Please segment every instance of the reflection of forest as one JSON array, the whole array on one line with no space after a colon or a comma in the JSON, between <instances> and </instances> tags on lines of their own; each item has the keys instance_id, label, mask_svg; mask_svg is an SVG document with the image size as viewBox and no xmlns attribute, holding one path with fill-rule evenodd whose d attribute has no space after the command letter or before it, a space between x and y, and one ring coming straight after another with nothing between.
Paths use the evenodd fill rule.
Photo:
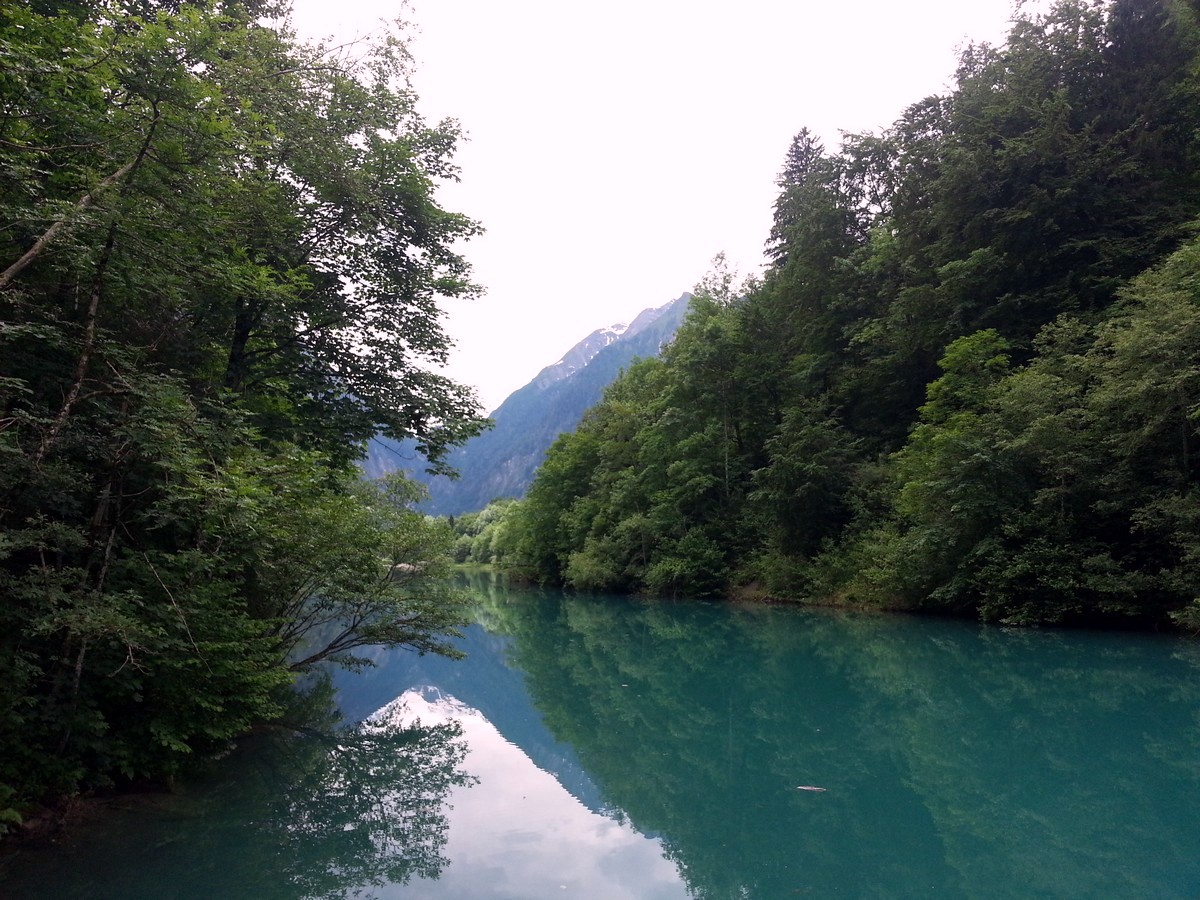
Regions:
<instances>
[{"instance_id":1,"label":"reflection of forest","mask_svg":"<svg viewBox=\"0 0 1200 900\"><path fill-rule=\"evenodd\" d=\"M490 579L476 584L483 620L513 638L514 662L527 672L529 689L555 736L572 744L610 806L623 812L640 831L659 834L696 897L777 897L800 891L857 896L1191 896L1200 883L1200 816L1191 801L1200 785L1198 703L1190 645L1141 637L1009 631L939 621L698 603L675 603L511 593ZM825 792L798 791L800 785L824 786Z\"/></svg>"},{"instance_id":2,"label":"reflection of forest","mask_svg":"<svg viewBox=\"0 0 1200 900\"><path fill-rule=\"evenodd\" d=\"M39 859L38 853L18 860L9 880L0 883L0 894L10 898L46 897L44 871L48 862L56 868L54 898L177 898L183 900L237 897L288 900L373 896L370 888L436 877L448 862L443 855L448 829L442 805L451 788L472 781L460 768L465 752L458 725L406 725L397 717L352 727L332 728L333 714L324 709L325 725L296 733L263 735L224 763L220 782L165 799L152 810L139 805L125 814L114 814L77 835L77 849L47 848L55 859Z\"/></svg>"}]
</instances>

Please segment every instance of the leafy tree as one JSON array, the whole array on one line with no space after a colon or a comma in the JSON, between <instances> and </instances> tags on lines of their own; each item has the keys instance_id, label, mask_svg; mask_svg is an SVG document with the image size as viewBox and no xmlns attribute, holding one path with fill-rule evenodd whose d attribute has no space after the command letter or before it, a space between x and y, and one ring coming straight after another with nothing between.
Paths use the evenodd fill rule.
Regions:
<instances>
[{"instance_id":1,"label":"leafy tree","mask_svg":"<svg viewBox=\"0 0 1200 900\"><path fill-rule=\"evenodd\" d=\"M547 452L547 457L525 499L519 506L514 523L521 535L516 548L516 569L523 575L541 583L556 582L561 578L561 569L571 550L571 540L562 527L562 518L575 500L586 492L588 479L595 464L595 442L588 437L587 417L576 432L561 435Z\"/></svg>"},{"instance_id":2,"label":"leafy tree","mask_svg":"<svg viewBox=\"0 0 1200 900\"><path fill-rule=\"evenodd\" d=\"M298 43L279 19L283 4L111 2L86 5L9 4L0 15L0 486L0 584L7 600L0 614L0 709L12 725L0 737L0 779L24 801L123 778L161 777L177 771L190 756L219 750L254 722L277 714L276 690L290 681L289 670L329 656L351 662L354 648L372 640L444 651L439 634L460 616L453 599L435 586L444 536L384 493L351 487L360 443L376 432L415 437L433 460L482 425L471 391L431 371L447 352L437 301L476 293L457 245L479 226L433 201L436 182L454 176L455 123L425 124L407 85L408 55L401 36L343 48Z\"/></svg>"},{"instance_id":3,"label":"leafy tree","mask_svg":"<svg viewBox=\"0 0 1200 900\"><path fill-rule=\"evenodd\" d=\"M576 434L551 453L528 506L510 524L540 576L581 586L708 594L741 590L959 611L1012 622L1199 621L1187 586L1196 561L1193 473L1195 464L1188 244L1200 206L1195 9L1174 0L1062 0L1036 13L1022 10L1003 46L971 45L962 52L953 90L915 103L880 134L849 135L835 154L801 129L786 153L767 249L772 262L764 276L737 289L718 268L651 379L634 370L619 382Z\"/></svg>"},{"instance_id":4,"label":"leafy tree","mask_svg":"<svg viewBox=\"0 0 1200 900\"><path fill-rule=\"evenodd\" d=\"M922 422L898 460L901 537L893 546L890 579L911 601L976 609L986 617L1022 622L1127 618L1161 621L1168 613L1188 622L1193 608L1194 520L1188 510L1193 497L1196 438L1191 401L1195 366L1195 303L1191 291L1197 252L1194 241L1133 282L1111 317L1094 329L1068 318L1046 328L1038 341L1039 356L1024 369L1006 374L999 336L989 331L955 342L945 360L946 374L931 386Z\"/></svg>"},{"instance_id":5,"label":"leafy tree","mask_svg":"<svg viewBox=\"0 0 1200 900\"><path fill-rule=\"evenodd\" d=\"M469 513L456 517L448 517L447 523L455 537L453 556L455 562L488 565L501 561L508 556L510 549L507 538L507 521L517 501L510 499L500 499L492 502L477 513Z\"/></svg>"},{"instance_id":6,"label":"leafy tree","mask_svg":"<svg viewBox=\"0 0 1200 900\"><path fill-rule=\"evenodd\" d=\"M852 517L851 496L858 459L853 440L832 417L821 418L808 408L797 406L788 410L777 434L766 444L770 463L753 474L754 489L747 498L751 516L760 517L760 526L768 544L785 557L812 557L825 540L836 536Z\"/></svg>"},{"instance_id":7,"label":"leafy tree","mask_svg":"<svg viewBox=\"0 0 1200 900\"><path fill-rule=\"evenodd\" d=\"M964 591L959 578L974 547L992 529L1020 492L1020 478L1006 452L1009 437L989 417L989 394L1008 368L1007 342L991 329L952 342L940 364L945 374L928 386L928 401L922 408L922 419L897 461L896 471L901 484L897 505L905 535L896 552L902 591L917 603L927 597L935 604L965 606L973 602L969 591Z\"/></svg>"}]
</instances>

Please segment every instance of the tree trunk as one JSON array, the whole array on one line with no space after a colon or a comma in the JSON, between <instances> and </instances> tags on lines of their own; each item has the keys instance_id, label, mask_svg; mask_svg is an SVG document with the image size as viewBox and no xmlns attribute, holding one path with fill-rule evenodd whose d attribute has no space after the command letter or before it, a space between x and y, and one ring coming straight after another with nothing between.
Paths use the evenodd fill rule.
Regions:
<instances>
[{"instance_id":1,"label":"tree trunk","mask_svg":"<svg viewBox=\"0 0 1200 900\"><path fill-rule=\"evenodd\" d=\"M70 387L62 405L40 443L34 458L35 465L40 465L64 428L81 391L94 350L96 326L105 275L115 244L117 225L115 218L110 221L103 251L97 267L84 324L82 344ZM153 118L135 159L104 180L98 188L87 195L77 205L77 210L89 205L100 188L124 178L121 193L127 192L138 169L148 153L154 137L160 115L155 104ZM36 258L66 221L66 217L55 223L32 248L0 276L0 290L4 289L16 274Z\"/></svg>"}]
</instances>

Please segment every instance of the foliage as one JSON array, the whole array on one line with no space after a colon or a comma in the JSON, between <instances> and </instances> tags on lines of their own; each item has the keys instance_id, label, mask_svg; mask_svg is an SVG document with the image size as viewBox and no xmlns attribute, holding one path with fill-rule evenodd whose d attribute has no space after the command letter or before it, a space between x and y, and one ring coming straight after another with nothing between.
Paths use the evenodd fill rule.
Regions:
<instances>
[{"instance_id":1,"label":"foliage","mask_svg":"<svg viewBox=\"0 0 1200 900\"><path fill-rule=\"evenodd\" d=\"M455 563L467 563L481 565L490 565L502 562L507 558L510 548L509 516L518 501L510 499L493 500L482 511L449 517L446 523L455 537L451 556Z\"/></svg>"},{"instance_id":2,"label":"foliage","mask_svg":"<svg viewBox=\"0 0 1200 900\"><path fill-rule=\"evenodd\" d=\"M1194 322L1200 104L1195 9L1173 0L1061 0L1040 13L1020 11L1004 46L972 45L962 51L953 91L917 102L879 134L849 135L834 154L802 128L790 146L780 175L765 276L736 289L719 268L698 291L689 318L655 369L629 369L576 431L553 447L525 502L509 517L513 568L578 587L688 594L751 593L970 613L1007 622L1195 623L1197 458Z\"/></svg>"},{"instance_id":3,"label":"foliage","mask_svg":"<svg viewBox=\"0 0 1200 900\"><path fill-rule=\"evenodd\" d=\"M458 621L457 601L435 586L447 539L439 529L405 509L402 491L358 487L352 462L376 431L417 439L434 460L481 425L471 392L430 371L448 352L436 301L475 293L457 243L479 230L467 217L441 209L433 199L436 181L453 177L454 122L429 127L416 112L402 37L342 48L298 43L269 3L150 3L111 1L44 11L41 4L9 4L0 15L0 439L0 747L0 781L23 803L115 780L168 777L194 756L220 751L253 723L277 714L277 693L297 671L325 658L352 663L355 647L376 641L444 652L440 634Z\"/></svg>"}]
</instances>

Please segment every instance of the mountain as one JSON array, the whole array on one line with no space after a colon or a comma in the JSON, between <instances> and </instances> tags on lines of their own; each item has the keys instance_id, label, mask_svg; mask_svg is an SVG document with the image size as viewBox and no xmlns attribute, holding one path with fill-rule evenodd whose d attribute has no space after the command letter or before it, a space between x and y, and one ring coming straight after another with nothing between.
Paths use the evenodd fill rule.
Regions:
<instances>
[{"instance_id":1,"label":"mountain","mask_svg":"<svg viewBox=\"0 0 1200 900\"><path fill-rule=\"evenodd\" d=\"M528 384L513 393L491 415L494 427L454 450L448 457L449 464L459 472L459 479L428 475L424 470L425 461L410 441L396 442L381 438L372 440L362 466L365 477L376 478L399 469L428 487L431 498L420 506L423 511L435 515L455 515L484 508L493 498L522 496L551 443L563 432L573 431L587 409L599 402L603 391L634 359L653 357L671 340L689 309L691 294L685 293L669 304L643 311L629 325L617 324L593 332L544 369Z\"/></svg>"}]
</instances>

